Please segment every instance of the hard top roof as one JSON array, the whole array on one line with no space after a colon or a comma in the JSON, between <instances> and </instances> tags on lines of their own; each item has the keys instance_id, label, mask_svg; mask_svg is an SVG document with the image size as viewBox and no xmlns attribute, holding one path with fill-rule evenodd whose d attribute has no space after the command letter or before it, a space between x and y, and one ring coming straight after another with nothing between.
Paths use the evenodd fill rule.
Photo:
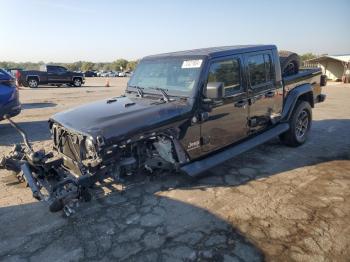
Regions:
<instances>
[{"instance_id":1,"label":"hard top roof","mask_svg":"<svg viewBox=\"0 0 350 262\"><path fill-rule=\"evenodd\" d=\"M218 57L222 56L248 52L258 51L270 49L276 49L276 45L236 45L234 46L230 46L214 47L197 49L181 51L154 55L147 56L143 59L161 58L172 57L195 56L197 56Z\"/></svg>"}]
</instances>

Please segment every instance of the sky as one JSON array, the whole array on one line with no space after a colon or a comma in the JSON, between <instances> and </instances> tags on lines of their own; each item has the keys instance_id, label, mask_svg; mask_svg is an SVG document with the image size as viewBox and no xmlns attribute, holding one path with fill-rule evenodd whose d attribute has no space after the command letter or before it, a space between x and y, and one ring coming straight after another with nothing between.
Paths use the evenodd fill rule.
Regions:
<instances>
[{"instance_id":1,"label":"sky","mask_svg":"<svg viewBox=\"0 0 350 262\"><path fill-rule=\"evenodd\" d=\"M118 58L137 59L147 55L175 51L206 47L245 44L276 44L279 49L289 50L301 53L312 52L318 54L339 54L350 53L350 0L267 0L263 1L257 0L148 0L59 0L0 0L0 61L30 62L72 62L76 61L111 62Z\"/></svg>"}]
</instances>

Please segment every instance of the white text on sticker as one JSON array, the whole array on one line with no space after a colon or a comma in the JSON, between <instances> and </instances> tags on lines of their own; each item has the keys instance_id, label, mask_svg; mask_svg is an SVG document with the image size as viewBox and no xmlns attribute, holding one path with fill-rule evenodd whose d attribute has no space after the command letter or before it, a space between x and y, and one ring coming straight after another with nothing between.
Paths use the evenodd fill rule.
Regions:
<instances>
[{"instance_id":1,"label":"white text on sticker","mask_svg":"<svg viewBox=\"0 0 350 262\"><path fill-rule=\"evenodd\" d=\"M201 66L202 62L202 60L185 60L187 61L183 61L182 68L199 68Z\"/></svg>"}]
</instances>

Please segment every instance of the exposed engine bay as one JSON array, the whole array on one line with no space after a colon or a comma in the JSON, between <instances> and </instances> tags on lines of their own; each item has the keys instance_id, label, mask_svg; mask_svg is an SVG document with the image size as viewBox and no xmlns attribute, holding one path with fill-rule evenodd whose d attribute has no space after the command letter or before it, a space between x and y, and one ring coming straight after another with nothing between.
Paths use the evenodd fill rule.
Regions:
<instances>
[{"instance_id":1,"label":"exposed engine bay","mask_svg":"<svg viewBox=\"0 0 350 262\"><path fill-rule=\"evenodd\" d=\"M159 133L153 133L146 136L140 136L136 139L129 139L120 143L106 146L101 138L94 140L87 136L69 131L65 128L55 123L51 123L51 130L54 143L54 152L47 153L43 150L34 152L23 130L10 119L8 119L12 126L23 136L24 144L15 145L9 155L1 159L0 167L15 171L19 180L26 183L30 187L35 198L48 203L50 211L55 212L62 210L68 216L72 214L79 201L88 201L92 198L89 190L95 183L106 178L111 178L116 182L124 185L123 190L127 190L127 183L133 176L138 175L154 176L162 170L176 171L179 163L187 161L186 154L182 152L180 145L176 145L174 138L171 134Z\"/></svg>"}]
</instances>

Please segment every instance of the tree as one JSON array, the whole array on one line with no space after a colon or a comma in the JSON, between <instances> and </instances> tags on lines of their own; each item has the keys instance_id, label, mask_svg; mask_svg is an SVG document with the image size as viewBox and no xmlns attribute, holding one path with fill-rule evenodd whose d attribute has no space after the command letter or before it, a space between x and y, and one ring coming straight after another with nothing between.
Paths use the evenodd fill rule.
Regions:
<instances>
[{"instance_id":1,"label":"tree","mask_svg":"<svg viewBox=\"0 0 350 262\"><path fill-rule=\"evenodd\" d=\"M302 62L303 61L310 60L310 59L317 58L317 55L316 55L312 53L306 53L300 56Z\"/></svg>"},{"instance_id":2,"label":"tree","mask_svg":"<svg viewBox=\"0 0 350 262\"><path fill-rule=\"evenodd\" d=\"M115 61L114 61L111 66L112 70L118 71L123 70L125 70L127 66L128 62L127 60L123 59L119 59Z\"/></svg>"},{"instance_id":3,"label":"tree","mask_svg":"<svg viewBox=\"0 0 350 262\"><path fill-rule=\"evenodd\" d=\"M90 62L83 62L81 67L81 71L89 71L93 69L94 67L94 63Z\"/></svg>"},{"instance_id":4,"label":"tree","mask_svg":"<svg viewBox=\"0 0 350 262\"><path fill-rule=\"evenodd\" d=\"M127 64L126 69L129 71L134 71L139 61L129 61Z\"/></svg>"}]
</instances>

